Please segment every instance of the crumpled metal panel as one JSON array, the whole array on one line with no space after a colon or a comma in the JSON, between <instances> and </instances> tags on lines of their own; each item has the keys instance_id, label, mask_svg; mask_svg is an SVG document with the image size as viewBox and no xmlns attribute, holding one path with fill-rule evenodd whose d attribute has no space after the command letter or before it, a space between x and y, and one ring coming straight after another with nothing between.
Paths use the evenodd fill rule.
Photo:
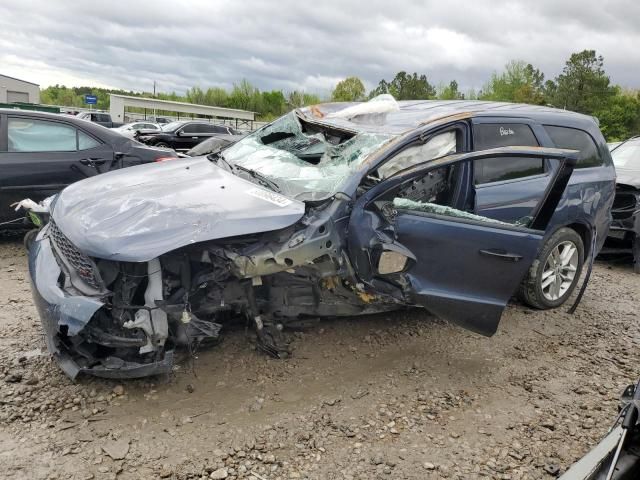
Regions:
<instances>
[{"instance_id":1,"label":"crumpled metal panel","mask_svg":"<svg viewBox=\"0 0 640 480\"><path fill-rule=\"evenodd\" d=\"M165 253L193 243L284 228L293 224L303 216L305 209L304 203L286 197L236 176L217 166L204 157L130 167L90 178L67 187L56 199L52 216L58 227L80 251L92 257L123 261L146 262Z\"/></svg>"},{"instance_id":2,"label":"crumpled metal panel","mask_svg":"<svg viewBox=\"0 0 640 480\"><path fill-rule=\"evenodd\" d=\"M629 186L640 189L640 169L636 170L618 167L616 167L616 171L617 179L615 183Z\"/></svg>"}]
</instances>

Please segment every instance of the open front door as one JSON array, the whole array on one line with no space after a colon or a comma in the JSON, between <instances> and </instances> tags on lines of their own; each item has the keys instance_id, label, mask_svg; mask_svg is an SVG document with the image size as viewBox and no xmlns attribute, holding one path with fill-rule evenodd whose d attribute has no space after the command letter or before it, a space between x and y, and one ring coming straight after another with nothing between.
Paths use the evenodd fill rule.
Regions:
<instances>
[{"instance_id":1,"label":"open front door","mask_svg":"<svg viewBox=\"0 0 640 480\"><path fill-rule=\"evenodd\" d=\"M576 151L522 147L507 147L497 149L452 155L406 169L379 183L358 199L351 216L349 226L349 255L360 280L373 290L401 297L407 303L423 306L439 317L488 336L495 334L505 306L518 287L541 247L546 228L564 191L576 161ZM503 222L473 214L473 190L465 185L469 177L464 174L475 161L485 159L503 159L507 163L515 157L538 163L543 158L558 165L549 173L539 201L526 215L512 223Z\"/></svg>"}]
</instances>

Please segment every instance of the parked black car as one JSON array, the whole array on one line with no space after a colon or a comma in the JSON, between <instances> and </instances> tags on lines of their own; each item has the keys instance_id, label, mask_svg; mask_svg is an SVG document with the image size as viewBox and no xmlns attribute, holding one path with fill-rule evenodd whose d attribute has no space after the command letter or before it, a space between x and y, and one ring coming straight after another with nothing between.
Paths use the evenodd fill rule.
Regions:
<instances>
[{"instance_id":1,"label":"parked black car","mask_svg":"<svg viewBox=\"0 0 640 480\"><path fill-rule=\"evenodd\" d=\"M203 121L175 121L162 126L162 131L158 133L142 135L138 137L138 140L149 145L161 147L167 147L182 151L189 150L203 141L215 135L233 135L237 133L233 128L225 125L219 125L213 124Z\"/></svg>"},{"instance_id":2,"label":"parked black car","mask_svg":"<svg viewBox=\"0 0 640 480\"><path fill-rule=\"evenodd\" d=\"M16 212L10 205L25 198L38 201L56 193L73 182L110 170L177 157L173 151L148 147L99 125L70 116L10 109L0 109L0 193L0 223L16 220L13 224L1 225L0 229L24 226L17 220L25 216L23 212Z\"/></svg>"},{"instance_id":3,"label":"parked black car","mask_svg":"<svg viewBox=\"0 0 640 480\"><path fill-rule=\"evenodd\" d=\"M634 271L640 274L640 137L633 137L614 148L611 153L617 173L616 195L612 211L613 220L603 253L626 254L632 253L633 259Z\"/></svg>"},{"instance_id":4,"label":"parked black car","mask_svg":"<svg viewBox=\"0 0 640 480\"><path fill-rule=\"evenodd\" d=\"M28 247L33 296L42 320L47 346L69 377L82 373L110 377L137 377L172 371L173 350L217 343L220 331L234 321L254 324L259 348L279 358L290 354L281 330L312 318L358 315L409 307L423 307L441 318L488 336L495 333L505 306L520 286L522 299L535 308L555 308L566 302L606 237L615 190L615 171L605 142L593 117L544 107L468 101L396 101L388 94L366 103L320 105L293 111L217 153L173 162L139 166L79 182L62 191L51 204L50 220Z\"/></svg>"}]
</instances>

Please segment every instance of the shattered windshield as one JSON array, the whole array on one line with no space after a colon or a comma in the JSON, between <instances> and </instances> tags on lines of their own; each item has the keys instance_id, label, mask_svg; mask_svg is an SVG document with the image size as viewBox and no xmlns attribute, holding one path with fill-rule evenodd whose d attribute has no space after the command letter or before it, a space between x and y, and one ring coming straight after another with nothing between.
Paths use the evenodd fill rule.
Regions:
<instances>
[{"instance_id":1,"label":"shattered windshield","mask_svg":"<svg viewBox=\"0 0 640 480\"><path fill-rule=\"evenodd\" d=\"M291 112L278 120L246 137L223 151L224 158L229 164L256 172L274 182L282 194L301 200L317 200L329 197L337 192L348 178L372 152L377 150L394 136L385 134L354 133L332 129L326 129L300 121L295 112Z\"/></svg>"}]
</instances>

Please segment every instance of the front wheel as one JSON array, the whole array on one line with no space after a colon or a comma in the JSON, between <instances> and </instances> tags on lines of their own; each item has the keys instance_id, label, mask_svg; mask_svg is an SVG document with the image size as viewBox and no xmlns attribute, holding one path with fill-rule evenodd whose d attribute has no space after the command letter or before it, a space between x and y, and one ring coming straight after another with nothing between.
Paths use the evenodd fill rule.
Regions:
<instances>
[{"instance_id":1,"label":"front wheel","mask_svg":"<svg viewBox=\"0 0 640 480\"><path fill-rule=\"evenodd\" d=\"M154 145L155 146L161 148L170 148L170 147L167 143L163 142L159 142Z\"/></svg>"},{"instance_id":2,"label":"front wheel","mask_svg":"<svg viewBox=\"0 0 640 480\"><path fill-rule=\"evenodd\" d=\"M25 235L23 239L23 244L27 252L29 252L29 251L41 229L37 228L35 229L29 230Z\"/></svg>"},{"instance_id":3,"label":"front wheel","mask_svg":"<svg viewBox=\"0 0 640 480\"><path fill-rule=\"evenodd\" d=\"M581 237L573 230L569 228L561 228L549 238L530 268L521 286L520 295L523 301L534 308L543 309L555 308L563 304L571 294L576 286L582 271L584 260L584 245Z\"/></svg>"}]
</instances>

